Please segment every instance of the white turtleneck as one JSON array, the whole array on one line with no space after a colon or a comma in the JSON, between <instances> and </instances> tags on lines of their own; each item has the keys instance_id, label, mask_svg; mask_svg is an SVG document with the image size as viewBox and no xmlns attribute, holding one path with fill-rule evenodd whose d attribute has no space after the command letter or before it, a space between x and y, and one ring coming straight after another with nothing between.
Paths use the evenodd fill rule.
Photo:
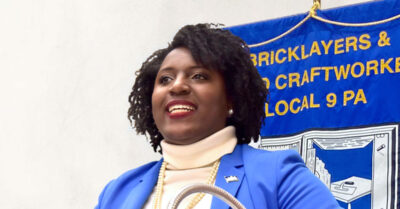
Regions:
<instances>
[{"instance_id":1,"label":"white turtleneck","mask_svg":"<svg viewBox=\"0 0 400 209\"><path fill-rule=\"evenodd\" d=\"M188 145L176 145L170 144L162 140L161 143L164 161L168 162L164 180L164 187L162 195L162 209L167 208L168 202L185 186L196 183L205 183L207 180L212 170L213 163L221 158L223 155L232 153L237 143L237 140L235 134L235 129L233 126L229 126L195 143ZM201 209L210 208L212 198L210 195L206 195L194 208ZM155 197L155 187L152 193L143 208L146 209L152 209ZM183 209L191 200L194 194L184 199L185 200L180 204L179 209Z\"/></svg>"}]
</instances>

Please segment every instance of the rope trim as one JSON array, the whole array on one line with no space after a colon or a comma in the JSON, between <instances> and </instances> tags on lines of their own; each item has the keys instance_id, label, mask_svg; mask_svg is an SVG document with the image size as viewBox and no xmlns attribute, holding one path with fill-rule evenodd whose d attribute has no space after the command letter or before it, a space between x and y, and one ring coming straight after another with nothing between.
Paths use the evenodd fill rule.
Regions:
<instances>
[{"instance_id":1,"label":"rope trim","mask_svg":"<svg viewBox=\"0 0 400 209\"><path fill-rule=\"evenodd\" d=\"M309 19L312 17L313 18L319 21L324 22L330 24L348 27L363 27L376 25L386 23L400 18L400 14L397 15L386 19L377 21L362 23L348 23L335 21L323 18L317 15L316 11L321 8L320 7L320 3L317 1L315 1L307 16L297 24L285 32L273 38L263 42L255 44L251 44L247 47L251 48L257 47L268 44L282 38L301 26L302 25Z\"/></svg>"},{"instance_id":2,"label":"rope trim","mask_svg":"<svg viewBox=\"0 0 400 209\"><path fill-rule=\"evenodd\" d=\"M376 21L364 23L347 23L335 21L330 20L317 16L313 16L313 18L322 22L323 22L335 25L350 27L360 27L371 26L386 23L394 20L400 18L400 14L383 20Z\"/></svg>"},{"instance_id":3,"label":"rope trim","mask_svg":"<svg viewBox=\"0 0 400 209\"><path fill-rule=\"evenodd\" d=\"M311 16L309 13L306 17L297 24L285 32L273 38L263 42L255 44L248 45L249 49L250 48L256 47L268 44L277 40L287 35L292 32L292 31L296 29L306 22L307 20L311 18Z\"/></svg>"}]
</instances>

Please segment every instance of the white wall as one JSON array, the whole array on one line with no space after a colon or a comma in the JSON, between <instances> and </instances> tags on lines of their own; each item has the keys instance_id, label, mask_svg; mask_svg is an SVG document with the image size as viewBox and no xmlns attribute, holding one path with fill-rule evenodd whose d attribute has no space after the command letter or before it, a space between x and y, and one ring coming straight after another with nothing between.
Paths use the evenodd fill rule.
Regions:
<instances>
[{"instance_id":1,"label":"white wall","mask_svg":"<svg viewBox=\"0 0 400 209\"><path fill-rule=\"evenodd\" d=\"M312 4L312 0L255 0L251 1L237 0L159 0L152 1L128 0L2 0L0 4L0 208L15 209L26 209L35 208L46 209L93 208L104 185L124 171L161 157L154 153L144 137L136 135L130 127L126 115L128 104L127 99L134 80L134 72L154 50L166 46L176 31L185 24L204 22L224 23L229 26L307 12ZM333 7L361 2L361 0L332 0L323 2L323 8Z\"/></svg>"}]
</instances>

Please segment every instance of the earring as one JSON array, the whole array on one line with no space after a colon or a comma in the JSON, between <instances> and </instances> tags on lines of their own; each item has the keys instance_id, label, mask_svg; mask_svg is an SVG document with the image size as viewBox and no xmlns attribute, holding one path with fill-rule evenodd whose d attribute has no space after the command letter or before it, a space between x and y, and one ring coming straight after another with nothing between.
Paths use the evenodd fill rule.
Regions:
<instances>
[{"instance_id":1,"label":"earring","mask_svg":"<svg viewBox=\"0 0 400 209\"><path fill-rule=\"evenodd\" d=\"M228 112L229 116L232 116L234 112L233 109L229 109Z\"/></svg>"}]
</instances>

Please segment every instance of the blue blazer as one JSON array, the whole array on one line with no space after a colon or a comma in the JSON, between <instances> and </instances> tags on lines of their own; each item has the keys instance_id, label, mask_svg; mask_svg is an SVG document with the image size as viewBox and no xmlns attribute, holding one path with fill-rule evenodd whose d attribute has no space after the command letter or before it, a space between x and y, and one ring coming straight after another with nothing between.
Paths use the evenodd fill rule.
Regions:
<instances>
[{"instance_id":1,"label":"blue blazer","mask_svg":"<svg viewBox=\"0 0 400 209\"><path fill-rule=\"evenodd\" d=\"M298 153L292 150L270 152L268 151L255 149L247 145L237 145L232 153L222 157L219 169L217 175L215 185L224 189L234 196L248 209L338 209L340 207L326 186L317 178L313 175L305 165ZM155 186L162 160L150 163L129 171L109 183L100 195L98 204L95 209L137 209L142 208ZM213 196L211 207L213 209L228 209L229 206L217 198ZM240 181L227 183L224 176L236 176Z\"/></svg>"}]
</instances>

